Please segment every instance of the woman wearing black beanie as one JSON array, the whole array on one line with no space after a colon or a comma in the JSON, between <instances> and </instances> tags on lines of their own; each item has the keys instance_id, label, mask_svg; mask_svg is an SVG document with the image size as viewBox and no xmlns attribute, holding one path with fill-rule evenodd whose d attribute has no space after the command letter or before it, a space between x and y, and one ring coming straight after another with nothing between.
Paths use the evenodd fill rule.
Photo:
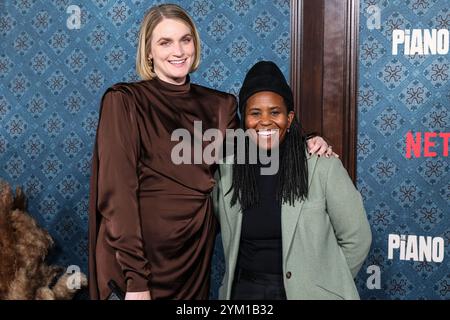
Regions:
<instances>
[{"instance_id":1,"label":"woman wearing black beanie","mask_svg":"<svg viewBox=\"0 0 450 320\"><path fill-rule=\"evenodd\" d=\"M217 173L218 183L213 194L216 212L219 216L226 263L226 270L219 297L225 299L360 299L353 279L357 274L367 255L371 244L371 233L360 194L356 189L339 159L332 157L317 157L306 152L306 142L294 113L292 92L279 68L273 62L263 61L254 65L247 74L239 94L239 107L242 119L241 124L243 129L253 129L247 144L254 143L258 147L279 153L279 171L273 175L263 175L261 169L265 164L221 164ZM252 149L247 146L246 152Z\"/></svg>"}]
</instances>

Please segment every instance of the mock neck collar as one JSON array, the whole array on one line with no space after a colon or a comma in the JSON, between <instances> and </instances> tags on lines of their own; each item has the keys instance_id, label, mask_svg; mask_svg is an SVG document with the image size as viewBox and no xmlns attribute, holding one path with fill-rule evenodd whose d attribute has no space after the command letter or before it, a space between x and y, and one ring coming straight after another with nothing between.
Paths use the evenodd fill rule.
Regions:
<instances>
[{"instance_id":1,"label":"mock neck collar","mask_svg":"<svg viewBox=\"0 0 450 320\"><path fill-rule=\"evenodd\" d=\"M190 78L189 73L186 77L185 83L180 85L178 85L166 82L157 77L154 78L154 80L161 89L165 91L177 94L188 93L190 90Z\"/></svg>"}]
</instances>

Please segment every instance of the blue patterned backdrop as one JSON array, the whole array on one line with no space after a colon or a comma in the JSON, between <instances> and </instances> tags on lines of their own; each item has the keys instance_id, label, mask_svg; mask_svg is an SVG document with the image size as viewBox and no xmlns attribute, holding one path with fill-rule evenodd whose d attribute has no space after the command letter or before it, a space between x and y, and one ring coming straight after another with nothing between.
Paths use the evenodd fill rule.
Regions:
<instances>
[{"instance_id":1,"label":"blue patterned backdrop","mask_svg":"<svg viewBox=\"0 0 450 320\"><path fill-rule=\"evenodd\" d=\"M97 125L99 101L106 88L117 82L138 80L134 67L138 31L141 19L148 8L165 1L57 0L0 0L0 177L15 185L23 186L29 199L29 210L42 226L49 230L56 243L52 256L53 262L63 265L78 265L87 272L87 212L91 153ZM248 68L258 60L267 59L276 61L288 76L290 51L289 16L289 1L241 0L210 1L195 0L191 1L171 1L185 7L197 23L202 39L202 63L198 71L193 74L191 81L229 92L236 93ZM220 250L215 251L211 296L216 298L218 285L223 272L223 264ZM81 10L81 29L70 29L66 23L70 15L66 12L69 5L77 5Z\"/></svg>"},{"instance_id":2,"label":"blue patterned backdrop","mask_svg":"<svg viewBox=\"0 0 450 320\"><path fill-rule=\"evenodd\" d=\"M87 209L91 151L97 123L99 100L105 89L115 82L138 80L134 70L134 61L138 28L146 8L164 1L52 0L0 0L0 177L15 185L23 186L29 198L29 211L50 233L57 243L51 261L63 265L78 265L87 272ZM409 56L391 54L391 29L426 28L450 29L450 10L447 0L361 0L358 119L358 187L362 194L374 236L371 252L356 282L363 299L450 299L450 271L448 258L450 239L449 207L450 203L449 161L447 157L405 159L405 136L408 131L449 132L449 56ZM192 1L176 1L189 11L197 23L202 39L202 65L191 79L195 82L229 92L236 93L249 66L261 59L275 60L288 76L290 52L289 15L289 1L235 0L216 1L196 0ZM410 234L445 238L445 258L443 263L400 261L397 254L388 260L387 238L389 234ZM217 246L213 267L211 297L215 298L223 270L222 255ZM380 266L382 288L369 290L366 284L368 266ZM81 8L81 29L69 29L66 23L69 15L66 11L71 4ZM380 8L381 24L379 30L367 27L367 7L375 4Z\"/></svg>"},{"instance_id":3,"label":"blue patterned backdrop","mask_svg":"<svg viewBox=\"0 0 450 320\"><path fill-rule=\"evenodd\" d=\"M360 0L360 40L358 117L357 184L363 196L373 233L372 249L358 279L358 285L362 298L371 299L450 299L450 261L448 257L450 250L450 162L448 157L444 157L442 151L434 158L405 158L405 139L407 131L420 132L450 132L450 110L449 55L404 56L402 45L398 55L392 55L392 29L450 29L450 4L448 0ZM388 234L442 237L445 243L444 262L411 261L399 260L398 249L392 259L388 259ZM365 271L369 265L379 266L381 271L381 289L368 290L366 280L369 276ZM380 28L374 27L372 11L367 8L376 4L380 14ZM442 150L442 141L435 139L438 143L433 151Z\"/></svg>"}]
</instances>

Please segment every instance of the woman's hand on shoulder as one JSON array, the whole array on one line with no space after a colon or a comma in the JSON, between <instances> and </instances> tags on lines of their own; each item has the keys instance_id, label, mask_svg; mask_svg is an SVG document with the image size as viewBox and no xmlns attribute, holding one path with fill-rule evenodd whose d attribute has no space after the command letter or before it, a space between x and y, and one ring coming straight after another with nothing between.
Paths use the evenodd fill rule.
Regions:
<instances>
[{"instance_id":1,"label":"woman's hand on shoulder","mask_svg":"<svg viewBox=\"0 0 450 320\"><path fill-rule=\"evenodd\" d=\"M150 291L144 291L142 292L126 292L125 299L126 300L151 300L151 298Z\"/></svg>"},{"instance_id":2,"label":"woman's hand on shoulder","mask_svg":"<svg viewBox=\"0 0 450 320\"><path fill-rule=\"evenodd\" d=\"M307 144L308 152L311 154L316 154L319 156L324 156L328 158L328 157L333 156L338 158L339 156L332 150L332 146L329 146L327 142L321 137L320 136L316 136L307 140Z\"/></svg>"}]
</instances>

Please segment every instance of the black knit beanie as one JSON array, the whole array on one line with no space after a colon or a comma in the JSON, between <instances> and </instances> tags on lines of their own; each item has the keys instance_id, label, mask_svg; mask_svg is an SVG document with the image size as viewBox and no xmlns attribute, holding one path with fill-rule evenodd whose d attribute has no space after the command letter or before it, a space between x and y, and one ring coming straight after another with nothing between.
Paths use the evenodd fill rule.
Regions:
<instances>
[{"instance_id":1,"label":"black knit beanie","mask_svg":"<svg viewBox=\"0 0 450 320\"><path fill-rule=\"evenodd\" d=\"M243 114L243 109L248 99L255 93L263 91L269 91L277 93L284 98L288 112L293 111L293 94L282 72L274 62L270 61L260 61L253 66L247 73L239 93L239 109L241 114Z\"/></svg>"}]
</instances>

